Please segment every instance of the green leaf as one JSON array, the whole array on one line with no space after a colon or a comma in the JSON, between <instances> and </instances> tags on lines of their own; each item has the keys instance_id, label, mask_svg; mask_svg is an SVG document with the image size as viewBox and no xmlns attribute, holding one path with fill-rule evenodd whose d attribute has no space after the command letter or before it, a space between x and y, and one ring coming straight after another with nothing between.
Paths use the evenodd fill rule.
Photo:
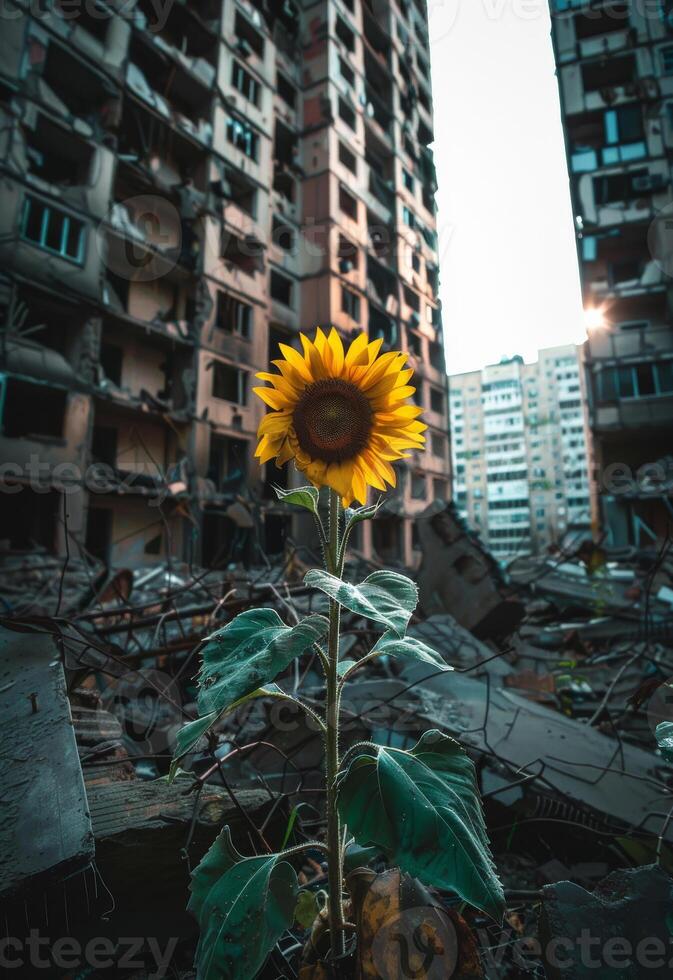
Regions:
<instances>
[{"instance_id":1,"label":"green leaf","mask_svg":"<svg viewBox=\"0 0 673 980\"><path fill-rule=\"evenodd\" d=\"M341 677L357 665L357 661L348 659L347 660L339 661L337 665L337 675Z\"/></svg>"},{"instance_id":2,"label":"green leaf","mask_svg":"<svg viewBox=\"0 0 673 980\"><path fill-rule=\"evenodd\" d=\"M308 890L304 890L299 893L294 916L295 920L302 928L307 929L311 927L319 911L316 895Z\"/></svg>"},{"instance_id":3,"label":"green leaf","mask_svg":"<svg viewBox=\"0 0 673 980\"><path fill-rule=\"evenodd\" d=\"M660 750L664 759L673 763L673 722L662 722L657 725L655 732L655 736Z\"/></svg>"},{"instance_id":4,"label":"green leaf","mask_svg":"<svg viewBox=\"0 0 673 980\"><path fill-rule=\"evenodd\" d=\"M192 874L191 893L188 909L198 920L201 932L196 954L197 980L253 980L264 965L269 953L282 935L293 924L298 890L297 876L292 866L276 854L245 858L238 853L231 842L229 828L225 827Z\"/></svg>"},{"instance_id":5,"label":"green leaf","mask_svg":"<svg viewBox=\"0 0 673 980\"><path fill-rule=\"evenodd\" d=\"M297 657L326 635L329 623L323 616L311 615L294 627L287 627L273 609L253 609L240 614L230 623L210 636L202 652L203 663L199 676L200 688L197 707L201 716L214 711L220 712L275 678Z\"/></svg>"},{"instance_id":6,"label":"green leaf","mask_svg":"<svg viewBox=\"0 0 673 980\"><path fill-rule=\"evenodd\" d=\"M370 752L359 754L338 778L338 807L342 818L358 843L364 846L377 845L385 850L391 862L430 885L455 891L461 898L499 920L504 910L504 895L493 864L472 762L457 741L436 731L425 733L411 751L381 747L375 755Z\"/></svg>"},{"instance_id":7,"label":"green leaf","mask_svg":"<svg viewBox=\"0 0 673 980\"><path fill-rule=\"evenodd\" d=\"M265 697L286 697L277 684L270 684L256 690L234 702L221 712L215 710L208 713L201 718L187 724L177 734L176 745L167 780L169 784L173 781L177 772L179 765L183 757L193 750L203 735L228 713L232 712L249 700Z\"/></svg>"},{"instance_id":8,"label":"green leaf","mask_svg":"<svg viewBox=\"0 0 673 980\"><path fill-rule=\"evenodd\" d=\"M372 650L382 656L403 657L430 664L440 670L451 671L455 668L447 663L438 652L415 637L408 636L401 638L396 636L389 631L381 637Z\"/></svg>"},{"instance_id":9,"label":"green leaf","mask_svg":"<svg viewBox=\"0 0 673 980\"><path fill-rule=\"evenodd\" d=\"M291 504L308 510L315 515L318 515L319 492L317 488L310 486L285 490L274 485L274 490L279 500L285 503Z\"/></svg>"},{"instance_id":10,"label":"green leaf","mask_svg":"<svg viewBox=\"0 0 673 980\"><path fill-rule=\"evenodd\" d=\"M179 767L180 761L194 748L201 738L216 721L218 717L218 711L213 711L185 725L177 734L176 745L168 776L168 782L172 783Z\"/></svg>"},{"instance_id":11,"label":"green leaf","mask_svg":"<svg viewBox=\"0 0 673 980\"><path fill-rule=\"evenodd\" d=\"M359 586L348 583L328 573L318 569L312 569L304 576L305 583L320 590L349 610L380 623L400 636L404 635L409 620L418 600L417 587L409 578L393 571L383 570L372 573Z\"/></svg>"}]
</instances>

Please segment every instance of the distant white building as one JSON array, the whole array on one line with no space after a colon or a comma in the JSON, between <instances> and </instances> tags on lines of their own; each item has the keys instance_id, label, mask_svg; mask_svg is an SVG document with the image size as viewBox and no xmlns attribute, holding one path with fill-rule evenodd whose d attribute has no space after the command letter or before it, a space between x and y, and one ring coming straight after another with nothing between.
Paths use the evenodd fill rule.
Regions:
<instances>
[{"instance_id":1,"label":"distant white building","mask_svg":"<svg viewBox=\"0 0 673 980\"><path fill-rule=\"evenodd\" d=\"M587 532L591 525L589 442L581 377L580 348L571 345L540 350L537 363L525 364L520 356L472 372L449 377L450 418L454 501L469 525L480 534L496 558L506 562L517 556L543 552L552 544L559 544L573 531Z\"/></svg>"}]
</instances>

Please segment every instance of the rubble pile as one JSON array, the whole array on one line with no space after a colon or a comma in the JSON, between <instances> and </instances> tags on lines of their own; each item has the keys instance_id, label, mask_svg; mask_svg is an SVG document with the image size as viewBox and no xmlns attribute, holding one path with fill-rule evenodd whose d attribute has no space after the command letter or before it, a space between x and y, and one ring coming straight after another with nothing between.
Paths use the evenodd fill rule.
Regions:
<instances>
[{"instance_id":1,"label":"rubble pile","mask_svg":"<svg viewBox=\"0 0 673 980\"><path fill-rule=\"evenodd\" d=\"M457 737L474 757L493 850L508 902L508 915L500 928L447 893L438 897L460 927L464 975L496 978L585 976L577 942L587 921L601 935L621 894L651 903L650 932L640 920L624 930L634 943L666 932L656 897L670 892L673 863L673 767L656 747L656 725L673 719L673 552L607 549L587 542L572 552L518 560L503 573L449 508L431 508L418 523L424 558L419 571L420 609L409 631L435 649L454 668L450 673L416 661L372 660L344 689L344 748L363 740L408 748L430 727ZM321 611L323 600L301 583L305 561L291 553L275 568L196 569L177 562L112 572L72 559L65 566L45 554L4 555L0 572L3 607L1 697L10 705L13 684L22 685L42 709L42 673L57 670L70 706L69 748L61 753L84 824L40 868L29 865L25 881L0 869L0 905L12 923L14 895L24 896L21 914L37 924L67 875L67 913L82 934L100 934L102 914L107 936L128 935L134 921L162 942L181 936L173 961L175 974L188 975L196 930L185 911L188 875L222 825L228 822L238 848L247 855L320 836L324 823L321 777L323 743L314 725L285 701L254 699L222 718L216 739L196 746L172 786L166 783L178 729L195 716L196 678L202 639L250 606L272 606L288 624L307 611ZM313 654L295 663L277 683L318 707L323 697L319 667ZM297 978L306 935L299 926L280 941L263 976ZM6 834L28 803L21 786L31 755L24 749L3 760L18 801L0 828ZM366 619L345 613L341 657L353 660L366 651L373 635ZM30 807L40 798L46 827L55 803L47 767L35 768ZM320 852L309 854L300 876L317 891L327 886ZM570 943L575 973L565 974L548 952L557 936ZM352 859L380 874L386 870L383 855L355 852ZM615 972L608 962L600 977L638 977L639 972Z\"/></svg>"}]
</instances>

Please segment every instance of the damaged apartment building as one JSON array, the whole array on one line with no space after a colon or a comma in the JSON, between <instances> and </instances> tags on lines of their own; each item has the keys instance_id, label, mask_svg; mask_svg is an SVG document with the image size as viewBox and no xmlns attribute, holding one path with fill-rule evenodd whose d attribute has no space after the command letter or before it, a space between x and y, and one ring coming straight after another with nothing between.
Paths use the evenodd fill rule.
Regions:
<instances>
[{"instance_id":1,"label":"damaged apartment building","mask_svg":"<svg viewBox=\"0 0 673 980\"><path fill-rule=\"evenodd\" d=\"M422 0L341 0L300 4L292 0L192 0L34 4L8 0L0 38L0 134L1 390L0 456L3 497L0 537L5 547L79 553L117 564L148 563L171 556L208 565L280 553L293 529L271 486L296 477L271 465L262 470L252 458L263 405L252 396L253 376L277 356L280 341L299 346L298 330L335 325L346 341L361 330L409 353L429 429L427 451L399 472L398 489L356 544L365 555L412 564L417 543L410 517L448 494L449 453L445 370L439 305L432 111L426 7Z\"/></svg>"},{"instance_id":2,"label":"damaged apartment building","mask_svg":"<svg viewBox=\"0 0 673 980\"><path fill-rule=\"evenodd\" d=\"M584 350L588 398L602 526L608 544L646 547L665 539L673 524L673 265L671 261L671 156L673 152L673 5L669 2L649 4L552 0L552 30L560 92L588 333Z\"/></svg>"}]
</instances>

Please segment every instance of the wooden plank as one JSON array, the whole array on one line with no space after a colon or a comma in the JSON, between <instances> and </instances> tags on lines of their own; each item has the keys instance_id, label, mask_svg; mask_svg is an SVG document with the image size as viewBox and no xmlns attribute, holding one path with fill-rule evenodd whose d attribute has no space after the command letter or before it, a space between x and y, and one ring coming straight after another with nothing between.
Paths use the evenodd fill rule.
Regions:
<instances>
[{"instance_id":1,"label":"wooden plank","mask_svg":"<svg viewBox=\"0 0 673 980\"><path fill-rule=\"evenodd\" d=\"M3 722L0 743L0 897L44 885L87 867L94 855L94 842L83 779L73 727L64 674L53 639L47 636L0 629L0 718Z\"/></svg>"}]
</instances>

